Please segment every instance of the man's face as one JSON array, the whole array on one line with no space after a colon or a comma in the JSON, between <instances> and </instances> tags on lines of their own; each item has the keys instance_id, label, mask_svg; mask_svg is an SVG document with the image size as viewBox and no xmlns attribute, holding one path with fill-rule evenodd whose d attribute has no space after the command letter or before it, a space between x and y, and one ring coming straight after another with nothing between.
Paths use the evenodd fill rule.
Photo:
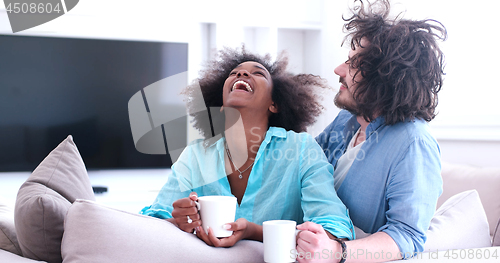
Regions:
<instances>
[{"instance_id":1,"label":"man's face","mask_svg":"<svg viewBox=\"0 0 500 263\"><path fill-rule=\"evenodd\" d=\"M358 116L357 103L353 96L353 94L356 88L357 84L362 78L361 73L357 74L355 78L354 77L358 69L350 67L351 59L364 48L356 46L355 50L350 50L348 60L340 65L334 70L335 74L339 75L340 79L339 81L341 84L339 91L336 95L334 101L336 106L340 108L345 109L354 114ZM366 45L366 41L362 41L362 46Z\"/></svg>"}]
</instances>

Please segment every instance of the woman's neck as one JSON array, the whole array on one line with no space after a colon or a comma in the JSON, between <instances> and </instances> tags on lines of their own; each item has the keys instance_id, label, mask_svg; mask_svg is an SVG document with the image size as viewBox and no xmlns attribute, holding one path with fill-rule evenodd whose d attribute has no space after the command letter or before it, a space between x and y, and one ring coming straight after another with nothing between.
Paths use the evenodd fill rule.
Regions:
<instances>
[{"instance_id":1,"label":"woman's neck","mask_svg":"<svg viewBox=\"0 0 500 263\"><path fill-rule=\"evenodd\" d=\"M241 165L247 161L247 159L254 159L268 129L268 122L267 117L263 118L261 117L237 113L232 110L233 114L226 112L226 120L225 135L228 146L234 161L236 165Z\"/></svg>"}]
</instances>

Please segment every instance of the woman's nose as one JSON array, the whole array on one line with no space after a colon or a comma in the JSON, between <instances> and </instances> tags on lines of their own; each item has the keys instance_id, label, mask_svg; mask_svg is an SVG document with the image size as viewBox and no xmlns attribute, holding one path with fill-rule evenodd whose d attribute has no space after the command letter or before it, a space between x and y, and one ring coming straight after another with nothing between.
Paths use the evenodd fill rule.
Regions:
<instances>
[{"instance_id":1,"label":"woman's nose","mask_svg":"<svg viewBox=\"0 0 500 263\"><path fill-rule=\"evenodd\" d=\"M237 73L237 77L246 76L248 77L249 75L248 71L247 71L243 69L239 70Z\"/></svg>"}]
</instances>

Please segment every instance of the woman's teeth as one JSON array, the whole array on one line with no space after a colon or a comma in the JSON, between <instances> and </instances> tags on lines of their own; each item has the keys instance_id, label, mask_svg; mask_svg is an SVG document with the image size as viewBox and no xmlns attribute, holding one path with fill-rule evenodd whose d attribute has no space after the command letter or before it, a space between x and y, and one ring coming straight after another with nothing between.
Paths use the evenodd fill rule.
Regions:
<instances>
[{"instance_id":1,"label":"woman's teeth","mask_svg":"<svg viewBox=\"0 0 500 263\"><path fill-rule=\"evenodd\" d=\"M247 82L239 80L240 81L238 81L234 83L232 88L231 91L236 90L239 85L243 85L243 87L245 87L248 92L253 92L253 90Z\"/></svg>"}]
</instances>

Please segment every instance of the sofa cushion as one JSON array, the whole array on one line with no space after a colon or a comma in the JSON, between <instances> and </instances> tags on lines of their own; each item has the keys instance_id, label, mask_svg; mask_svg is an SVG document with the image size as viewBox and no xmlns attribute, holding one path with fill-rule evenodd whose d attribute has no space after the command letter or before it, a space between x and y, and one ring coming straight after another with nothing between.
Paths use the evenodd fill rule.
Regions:
<instances>
[{"instance_id":1,"label":"sofa cushion","mask_svg":"<svg viewBox=\"0 0 500 263\"><path fill-rule=\"evenodd\" d=\"M36 261L31 259L25 258L10 252L3 250L0 249L0 262L5 263L42 263L46 261Z\"/></svg>"},{"instance_id":2,"label":"sofa cushion","mask_svg":"<svg viewBox=\"0 0 500 263\"><path fill-rule=\"evenodd\" d=\"M77 200L70 208L66 217L64 235L62 242L62 254L64 263L89 262L126 263L146 262L151 263L178 262L263 262L263 246L262 242L244 240L240 241L234 246L230 248L216 248L207 245L193 234L187 233L180 230L168 221L146 216L122 211L85 200Z\"/></svg>"},{"instance_id":3,"label":"sofa cushion","mask_svg":"<svg viewBox=\"0 0 500 263\"><path fill-rule=\"evenodd\" d=\"M64 139L39 165L20 188L15 205L15 225L19 243L23 256L33 259L51 262L62 262L60 247L63 233L64 218L70 206L77 198L95 200L89 178L84 163L74 142L71 135Z\"/></svg>"},{"instance_id":4,"label":"sofa cushion","mask_svg":"<svg viewBox=\"0 0 500 263\"><path fill-rule=\"evenodd\" d=\"M500 203L498 200L498 195L500 192L500 168L480 168L464 165L452 164L444 162L442 164L443 192L438 201L438 207L452 196L463 191L475 189L478 193L487 216L490 227L490 234L492 237L500 219Z\"/></svg>"},{"instance_id":5,"label":"sofa cushion","mask_svg":"<svg viewBox=\"0 0 500 263\"><path fill-rule=\"evenodd\" d=\"M430 251L454 249L479 248L491 246L491 241L489 233L489 227L485 212L478 194L476 190L469 190L456 195L447 200L443 205L439 207L431 221L430 226L427 232L427 240L424 246L424 251Z\"/></svg>"},{"instance_id":6,"label":"sofa cushion","mask_svg":"<svg viewBox=\"0 0 500 263\"><path fill-rule=\"evenodd\" d=\"M495 233L493 237L492 244L494 246L500 246L500 221L499 221L495 229Z\"/></svg>"},{"instance_id":7,"label":"sofa cushion","mask_svg":"<svg viewBox=\"0 0 500 263\"><path fill-rule=\"evenodd\" d=\"M2 249L18 255L22 255L21 249L20 249L15 228L14 221L14 211L13 206L8 204L4 198L0 196L0 249Z\"/></svg>"}]
</instances>

